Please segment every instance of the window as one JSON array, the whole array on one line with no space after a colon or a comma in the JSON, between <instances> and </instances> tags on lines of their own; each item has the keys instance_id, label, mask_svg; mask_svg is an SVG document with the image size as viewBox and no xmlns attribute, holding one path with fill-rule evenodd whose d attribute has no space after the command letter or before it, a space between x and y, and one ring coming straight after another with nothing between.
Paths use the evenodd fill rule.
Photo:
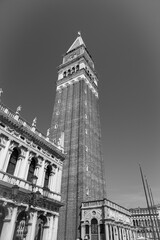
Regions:
<instances>
[{"instance_id":1,"label":"window","mask_svg":"<svg viewBox=\"0 0 160 240\"><path fill-rule=\"evenodd\" d=\"M64 72L63 75L64 79L66 76L66 72Z\"/></svg>"},{"instance_id":2,"label":"window","mask_svg":"<svg viewBox=\"0 0 160 240\"><path fill-rule=\"evenodd\" d=\"M51 174L52 167L49 165L48 165L46 170L44 182L44 187L48 187L49 182L49 178Z\"/></svg>"},{"instance_id":3,"label":"window","mask_svg":"<svg viewBox=\"0 0 160 240\"><path fill-rule=\"evenodd\" d=\"M33 157L30 164L27 178L27 181L32 182L32 177L33 177L37 162L38 162L37 158Z\"/></svg>"},{"instance_id":4,"label":"window","mask_svg":"<svg viewBox=\"0 0 160 240\"><path fill-rule=\"evenodd\" d=\"M97 235L98 238L98 223L96 219L95 218L91 220L91 234L93 235ZM97 239L96 237L95 239Z\"/></svg>"},{"instance_id":5,"label":"window","mask_svg":"<svg viewBox=\"0 0 160 240\"><path fill-rule=\"evenodd\" d=\"M80 70L79 69L79 65L76 66L76 71Z\"/></svg>"},{"instance_id":6,"label":"window","mask_svg":"<svg viewBox=\"0 0 160 240\"><path fill-rule=\"evenodd\" d=\"M8 166L6 172L13 175L15 170L16 164L19 156L21 152L19 148L17 147L14 148L9 160Z\"/></svg>"}]
</instances>

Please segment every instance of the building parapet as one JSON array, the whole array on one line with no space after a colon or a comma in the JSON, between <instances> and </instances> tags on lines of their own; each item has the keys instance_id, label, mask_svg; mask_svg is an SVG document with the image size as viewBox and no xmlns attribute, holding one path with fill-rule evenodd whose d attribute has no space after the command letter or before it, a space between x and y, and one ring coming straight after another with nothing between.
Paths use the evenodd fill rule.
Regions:
<instances>
[{"instance_id":1,"label":"building parapet","mask_svg":"<svg viewBox=\"0 0 160 240\"><path fill-rule=\"evenodd\" d=\"M57 156L62 160L64 160L65 156L64 155L64 148L60 145L55 144L55 143L50 141L48 136L46 136L40 132L37 128L35 128L28 123L23 118L19 116L17 117L16 113L15 113L7 107L4 104L0 103L0 114L3 119L3 121L4 123L4 120L10 123L15 127L16 126L20 131L24 132L34 139L39 145L41 144L46 147L50 150L54 151L55 155L59 155ZM3 124L2 122L2 126Z\"/></svg>"}]
</instances>

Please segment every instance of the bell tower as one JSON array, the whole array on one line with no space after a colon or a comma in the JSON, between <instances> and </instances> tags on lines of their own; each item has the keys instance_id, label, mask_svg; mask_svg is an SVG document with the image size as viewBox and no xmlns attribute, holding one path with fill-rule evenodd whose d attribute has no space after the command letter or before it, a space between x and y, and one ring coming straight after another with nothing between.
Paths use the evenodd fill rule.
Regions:
<instances>
[{"instance_id":1,"label":"bell tower","mask_svg":"<svg viewBox=\"0 0 160 240\"><path fill-rule=\"evenodd\" d=\"M65 205L60 209L60 214L58 232L58 240L75 240L80 237L79 227L80 225L80 207L82 202L103 199L106 195L105 190L104 172L103 161L101 151L101 135L99 111L98 98L98 80L91 55L90 55L82 38L79 32L76 39L63 57L63 62L58 68L58 77L56 91L56 95L51 126L50 137L52 141L58 141L62 133L64 133L64 148L67 155L63 166L62 183L62 199Z\"/></svg>"}]
</instances>

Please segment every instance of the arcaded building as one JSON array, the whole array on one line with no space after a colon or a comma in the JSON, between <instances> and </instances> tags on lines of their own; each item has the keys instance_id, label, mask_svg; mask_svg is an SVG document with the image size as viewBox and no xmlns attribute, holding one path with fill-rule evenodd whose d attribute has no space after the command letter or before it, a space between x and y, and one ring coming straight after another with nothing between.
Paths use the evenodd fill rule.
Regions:
<instances>
[{"instance_id":1,"label":"arcaded building","mask_svg":"<svg viewBox=\"0 0 160 240\"><path fill-rule=\"evenodd\" d=\"M135 240L137 239L137 235L136 230L133 225L133 220L132 222L131 214L128 209L125 208L107 199L102 199L104 200L84 202L82 203L81 212L81 235L82 239L103 240Z\"/></svg>"},{"instance_id":2,"label":"arcaded building","mask_svg":"<svg viewBox=\"0 0 160 240\"><path fill-rule=\"evenodd\" d=\"M150 213L148 209L149 208L145 208L139 207L130 209L131 214L133 222L134 227L137 229L137 238L139 239L143 238L146 239L159 239L160 233L160 207L159 205L153 206L155 207L150 208ZM154 234L153 232L154 229Z\"/></svg>"},{"instance_id":3,"label":"arcaded building","mask_svg":"<svg viewBox=\"0 0 160 240\"><path fill-rule=\"evenodd\" d=\"M16 113L13 112L1 103L0 106L0 240L56 240L59 214L59 209L63 204L61 201L61 186L62 168L64 159L63 138L63 133L59 140L59 144L57 145L49 141L49 130L46 137L36 129L36 117L31 125L24 120L20 116L21 107L18 107Z\"/></svg>"}]
</instances>

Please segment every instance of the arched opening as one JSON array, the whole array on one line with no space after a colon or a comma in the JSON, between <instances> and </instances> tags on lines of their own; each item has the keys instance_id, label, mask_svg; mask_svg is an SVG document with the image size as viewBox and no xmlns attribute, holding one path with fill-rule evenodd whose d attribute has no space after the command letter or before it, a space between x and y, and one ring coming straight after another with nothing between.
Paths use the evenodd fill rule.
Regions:
<instances>
[{"instance_id":1,"label":"arched opening","mask_svg":"<svg viewBox=\"0 0 160 240\"><path fill-rule=\"evenodd\" d=\"M19 148L17 147L16 146L13 150L9 160L8 166L6 172L13 175L15 171L17 161L19 156L21 152Z\"/></svg>"},{"instance_id":2,"label":"arched opening","mask_svg":"<svg viewBox=\"0 0 160 240\"><path fill-rule=\"evenodd\" d=\"M63 74L64 79L66 76L66 70Z\"/></svg>"},{"instance_id":3,"label":"arched opening","mask_svg":"<svg viewBox=\"0 0 160 240\"><path fill-rule=\"evenodd\" d=\"M49 183L49 180L51 173L52 168L51 165L48 165L46 170L44 182L44 187L48 187Z\"/></svg>"},{"instance_id":4,"label":"arched opening","mask_svg":"<svg viewBox=\"0 0 160 240\"><path fill-rule=\"evenodd\" d=\"M0 238L1 236L3 226L3 222L4 220L6 215L7 215L4 207L2 206L0 206Z\"/></svg>"},{"instance_id":5,"label":"arched opening","mask_svg":"<svg viewBox=\"0 0 160 240\"><path fill-rule=\"evenodd\" d=\"M100 224L100 238L101 240L105 240L105 225L104 224Z\"/></svg>"},{"instance_id":6,"label":"arched opening","mask_svg":"<svg viewBox=\"0 0 160 240\"><path fill-rule=\"evenodd\" d=\"M69 68L68 73L68 75L71 75L71 70Z\"/></svg>"},{"instance_id":7,"label":"arched opening","mask_svg":"<svg viewBox=\"0 0 160 240\"><path fill-rule=\"evenodd\" d=\"M89 235L89 223L90 222L86 221L85 226L85 238L83 239L89 239L90 238Z\"/></svg>"},{"instance_id":8,"label":"arched opening","mask_svg":"<svg viewBox=\"0 0 160 240\"><path fill-rule=\"evenodd\" d=\"M30 164L28 172L27 181L32 182L32 180L36 167L38 161L36 157L33 157Z\"/></svg>"},{"instance_id":9,"label":"arched opening","mask_svg":"<svg viewBox=\"0 0 160 240\"><path fill-rule=\"evenodd\" d=\"M98 223L97 218L96 220L95 218L91 220L91 240L98 240Z\"/></svg>"},{"instance_id":10,"label":"arched opening","mask_svg":"<svg viewBox=\"0 0 160 240\"><path fill-rule=\"evenodd\" d=\"M37 220L36 227L35 236L34 240L42 240L43 236L44 229L44 225L47 223L47 219L46 216L45 216L41 214L38 218Z\"/></svg>"},{"instance_id":11,"label":"arched opening","mask_svg":"<svg viewBox=\"0 0 160 240\"><path fill-rule=\"evenodd\" d=\"M76 71L80 70L79 69L79 65L76 66Z\"/></svg>"},{"instance_id":12,"label":"arched opening","mask_svg":"<svg viewBox=\"0 0 160 240\"><path fill-rule=\"evenodd\" d=\"M72 67L72 75L75 71L75 67Z\"/></svg>"},{"instance_id":13,"label":"arched opening","mask_svg":"<svg viewBox=\"0 0 160 240\"><path fill-rule=\"evenodd\" d=\"M29 227L27 226L26 226L27 216L28 218L26 211L24 210L20 212L17 218L15 230L13 240L23 240L24 238L24 232L26 231L26 227Z\"/></svg>"}]
</instances>

